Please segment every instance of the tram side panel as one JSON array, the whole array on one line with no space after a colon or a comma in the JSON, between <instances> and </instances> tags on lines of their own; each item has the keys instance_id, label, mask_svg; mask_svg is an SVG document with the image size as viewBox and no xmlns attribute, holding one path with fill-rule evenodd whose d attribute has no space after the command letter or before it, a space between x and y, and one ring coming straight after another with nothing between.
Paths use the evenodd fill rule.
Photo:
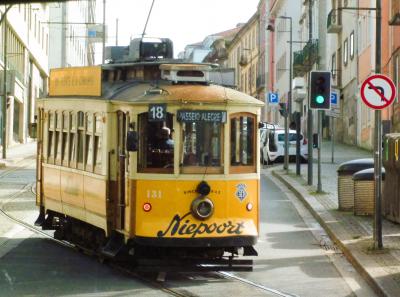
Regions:
<instances>
[{"instance_id":1,"label":"tram side panel","mask_svg":"<svg viewBox=\"0 0 400 297\"><path fill-rule=\"evenodd\" d=\"M82 167L78 164L69 164L72 166L62 166L50 158L48 158L50 149L49 142L49 134L48 115L44 113L44 124L40 126L39 135L43 135L43 149L39 152L38 161L41 169L40 173L40 182L38 179L38 191L41 186L42 190L38 195L37 202L47 211L51 211L75 218L82 221L100 228L107 234L112 226L108 222L112 220L109 209L112 208L107 206L109 193L109 181L104 173L108 170L106 150L108 149L106 140L107 134L106 124L104 125L103 132L98 142L102 143L101 149L98 153L102 155L102 168L101 172L94 172L94 170L83 170L86 166ZM76 136L71 132L69 140ZM68 148L66 153L69 153L70 146L68 142ZM106 117L102 117L105 124L106 122Z\"/></svg>"}]
</instances>

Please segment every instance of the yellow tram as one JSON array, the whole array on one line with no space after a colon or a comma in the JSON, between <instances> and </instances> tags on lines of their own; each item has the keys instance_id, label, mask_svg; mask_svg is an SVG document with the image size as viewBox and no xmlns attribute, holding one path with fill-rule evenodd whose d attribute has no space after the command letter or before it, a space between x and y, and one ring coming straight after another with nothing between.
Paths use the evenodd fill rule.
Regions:
<instances>
[{"instance_id":1,"label":"yellow tram","mask_svg":"<svg viewBox=\"0 0 400 297\"><path fill-rule=\"evenodd\" d=\"M93 67L54 69L50 75L49 96L37 101L37 132L38 142L37 173L37 204L41 210L36 224L45 229L55 229L55 237L69 241L82 248L94 250L105 257L114 257L122 253L138 259L189 259L195 263L220 263L229 254L229 265L235 264L233 258L242 247L245 255L257 255L253 247L257 241L259 228L259 180L260 176L258 127L262 102L239 91L212 84L207 77L212 66L207 64L186 64L166 59L152 61L138 61L131 63L116 63Z\"/></svg>"}]
</instances>

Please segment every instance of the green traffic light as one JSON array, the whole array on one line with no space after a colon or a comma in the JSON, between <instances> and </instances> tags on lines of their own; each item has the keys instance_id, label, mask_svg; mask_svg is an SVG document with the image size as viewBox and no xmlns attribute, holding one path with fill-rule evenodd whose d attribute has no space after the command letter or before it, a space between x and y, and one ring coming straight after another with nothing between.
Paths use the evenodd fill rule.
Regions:
<instances>
[{"instance_id":1,"label":"green traffic light","mask_svg":"<svg viewBox=\"0 0 400 297\"><path fill-rule=\"evenodd\" d=\"M324 97L322 95L318 95L316 98L316 102L319 104L325 103L324 102Z\"/></svg>"}]
</instances>

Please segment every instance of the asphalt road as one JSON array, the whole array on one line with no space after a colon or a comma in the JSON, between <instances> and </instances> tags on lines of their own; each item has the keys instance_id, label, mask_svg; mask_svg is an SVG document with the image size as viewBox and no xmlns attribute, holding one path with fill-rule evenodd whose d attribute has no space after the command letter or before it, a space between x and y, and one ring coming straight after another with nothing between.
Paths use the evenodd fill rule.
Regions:
<instances>
[{"instance_id":1,"label":"asphalt road","mask_svg":"<svg viewBox=\"0 0 400 297\"><path fill-rule=\"evenodd\" d=\"M166 276L165 286L178 291L184 296L282 296L286 293L291 296L361 296L366 297L375 296L338 251L329 243L320 227L293 197L283 188L276 185L277 181L263 175L261 181L261 226L260 240L256 247L260 255L255 258L254 272L234 274L253 283L246 283L226 278L222 275L213 273L195 274L170 274ZM0 217L0 296L169 296L165 291L161 291L99 262L95 258L84 255L43 238L7 221L4 217ZM0 177L0 203L6 203L3 208L18 218L33 223L37 213L30 187L34 178L34 162L26 168L18 170L5 177Z\"/></svg>"}]
</instances>

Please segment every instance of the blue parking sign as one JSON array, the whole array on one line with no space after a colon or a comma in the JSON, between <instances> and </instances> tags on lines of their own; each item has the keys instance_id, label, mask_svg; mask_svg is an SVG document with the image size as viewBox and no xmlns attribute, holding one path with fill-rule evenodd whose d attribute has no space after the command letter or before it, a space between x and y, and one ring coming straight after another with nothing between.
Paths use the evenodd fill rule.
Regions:
<instances>
[{"instance_id":1,"label":"blue parking sign","mask_svg":"<svg viewBox=\"0 0 400 297\"><path fill-rule=\"evenodd\" d=\"M337 105L338 101L338 95L337 93L332 91L330 96L331 104L333 105Z\"/></svg>"},{"instance_id":2,"label":"blue parking sign","mask_svg":"<svg viewBox=\"0 0 400 297\"><path fill-rule=\"evenodd\" d=\"M273 104L278 104L279 102L279 98L278 93L274 93L270 92L268 94L268 103Z\"/></svg>"}]
</instances>

